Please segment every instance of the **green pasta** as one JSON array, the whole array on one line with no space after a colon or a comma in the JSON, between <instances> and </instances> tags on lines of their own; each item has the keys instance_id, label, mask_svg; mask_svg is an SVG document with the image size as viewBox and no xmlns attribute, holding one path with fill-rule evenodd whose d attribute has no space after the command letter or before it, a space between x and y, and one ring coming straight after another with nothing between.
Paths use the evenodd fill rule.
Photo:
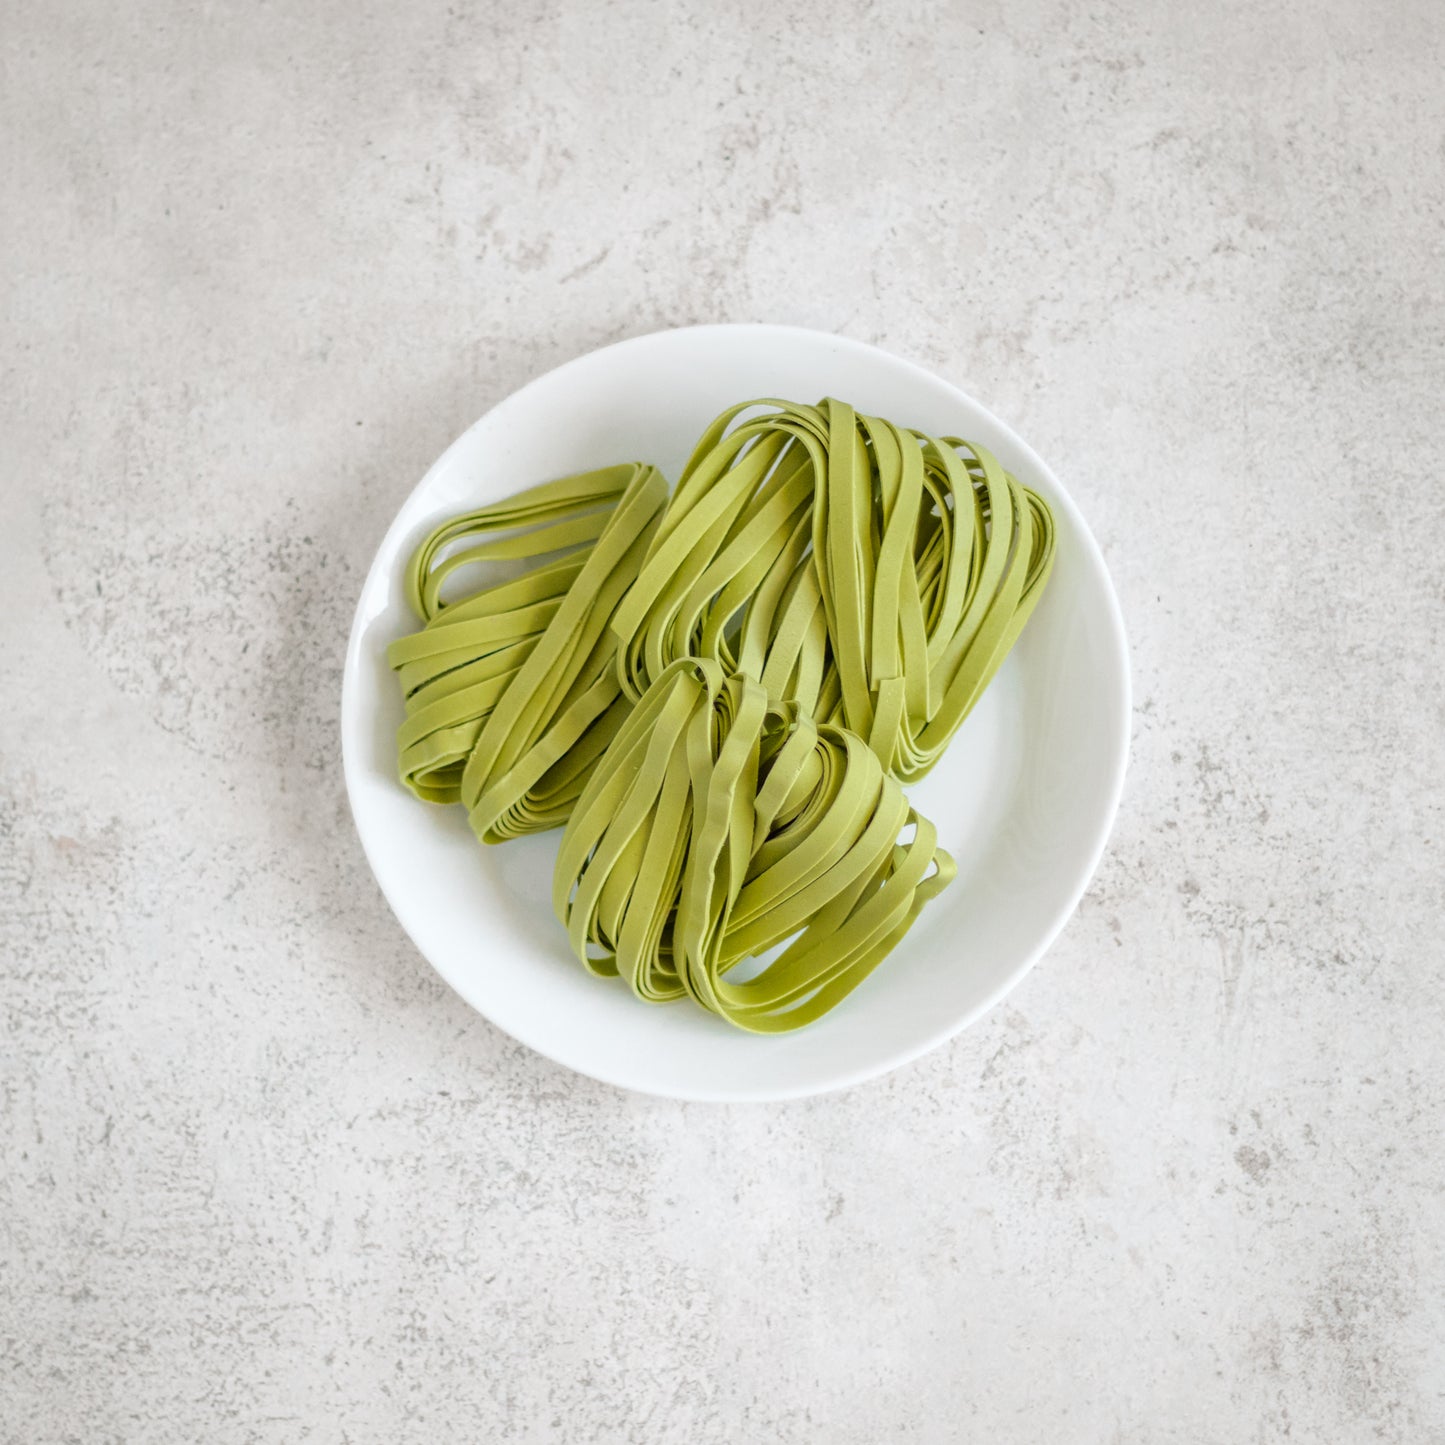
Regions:
<instances>
[{"instance_id":1,"label":"green pasta","mask_svg":"<svg viewBox=\"0 0 1445 1445\"><path fill-rule=\"evenodd\" d=\"M401 780L424 801L462 803L479 838L489 843L565 825L554 875L554 906L578 957L597 975L622 976L641 999L688 998L740 1028L759 1033L787 1032L822 1016L869 975L956 871L930 822L911 808L899 785L926 775L983 692L1035 608L1054 563L1054 525L1048 506L978 445L909 430L829 398L814 406L761 400L727 409L704 431L671 497L661 473L642 463L608 467L547 483L440 525L416 549L406 575L407 600L424 626L388 649L406 700L398 747ZM474 564L522 562L531 569L447 600Z\"/></svg>"},{"instance_id":2,"label":"green pasta","mask_svg":"<svg viewBox=\"0 0 1445 1445\"><path fill-rule=\"evenodd\" d=\"M563 835L554 876L554 907L580 960L598 976L623 976L640 998L653 1002L686 996L740 1028L759 1033L791 1031L818 1018L859 985L905 934L926 902L954 877L954 861L938 847L934 826L911 808L900 786L856 735L838 726L819 726L794 704L772 701L760 684L707 658L670 663L647 691L593 771ZM786 942L782 953L745 982L730 981L729 970Z\"/></svg>"},{"instance_id":3,"label":"green pasta","mask_svg":"<svg viewBox=\"0 0 1445 1445\"><path fill-rule=\"evenodd\" d=\"M419 796L430 801L464 803L477 836L489 842L558 826L567 819L589 769L625 716L608 624L613 609L634 578L668 490L657 469L637 464L606 468L534 487L503 503L466 514L436 528L414 552L405 578L408 600L426 626L390 645L387 659L400 676L408 711L398 737L400 777ZM440 591L450 576L473 563L529 559L570 547L576 551L448 605ZM480 542L489 534L530 524L532 531Z\"/></svg>"},{"instance_id":4,"label":"green pasta","mask_svg":"<svg viewBox=\"0 0 1445 1445\"><path fill-rule=\"evenodd\" d=\"M900 781L917 781L933 766L998 669L1038 601L1052 568L1053 519L1044 501L1007 474L984 447L903 429L832 399L813 407L781 401L747 402L722 413L703 434L677 485L636 583L614 617L625 689L634 700L668 663L681 656L706 656L758 678L774 697L795 700L820 721L841 721L864 738ZM775 409L740 421L744 413L761 405Z\"/></svg>"}]
</instances>

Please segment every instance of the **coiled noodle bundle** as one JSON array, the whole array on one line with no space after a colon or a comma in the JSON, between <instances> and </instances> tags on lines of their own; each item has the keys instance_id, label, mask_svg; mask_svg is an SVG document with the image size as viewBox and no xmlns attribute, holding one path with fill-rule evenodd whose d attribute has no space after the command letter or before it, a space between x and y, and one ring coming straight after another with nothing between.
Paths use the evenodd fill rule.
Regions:
<instances>
[{"instance_id":1,"label":"coiled noodle bundle","mask_svg":"<svg viewBox=\"0 0 1445 1445\"><path fill-rule=\"evenodd\" d=\"M661 520L636 583L614 617L623 687L635 699L669 662L684 656L704 656L759 679L774 698L795 700L820 722L842 722L866 739L888 770L905 783L927 774L991 680L1033 610L1053 566L1053 519L1042 499L1007 474L987 448L902 428L830 398L813 407L782 401L747 402L722 413L702 435Z\"/></svg>"},{"instance_id":2,"label":"coiled noodle bundle","mask_svg":"<svg viewBox=\"0 0 1445 1445\"><path fill-rule=\"evenodd\" d=\"M639 464L606 468L531 488L506 502L461 516L438 527L418 547L407 570L407 599L426 624L421 631L392 643L388 656L402 683L408 712L398 737L400 774L412 791L431 801L464 803L477 835L490 842L563 824L591 766L625 716L608 621L634 578L668 490L657 469ZM579 549L449 605L441 600L441 588L457 571L476 563L530 559L566 548ZM492 534L531 524L532 530L493 539Z\"/></svg>"},{"instance_id":3,"label":"coiled noodle bundle","mask_svg":"<svg viewBox=\"0 0 1445 1445\"><path fill-rule=\"evenodd\" d=\"M771 702L760 684L709 659L683 659L664 668L596 765L563 835L554 876L553 903L579 959L599 976L623 976L641 999L660 1001L685 995L739 1027L761 1033L789 1031L814 1020L858 986L906 933L925 903L954 877L953 859L938 847L934 826L918 814L863 740L842 727L816 724L793 704ZM732 981L730 970L787 942L781 954L746 981Z\"/></svg>"}]
</instances>

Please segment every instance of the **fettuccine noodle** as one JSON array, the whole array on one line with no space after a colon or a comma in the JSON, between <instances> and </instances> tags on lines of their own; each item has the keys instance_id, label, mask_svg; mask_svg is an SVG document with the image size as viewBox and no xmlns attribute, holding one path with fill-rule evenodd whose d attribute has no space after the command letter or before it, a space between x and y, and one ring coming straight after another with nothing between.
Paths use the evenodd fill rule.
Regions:
<instances>
[{"instance_id":1,"label":"fettuccine noodle","mask_svg":"<svg viewBox=\"0 0 1445 1445\"><path fill-rule=\"evenodd\" d=\"M596 766L564 833L554 876L554 907L580 960L599 976L623 976L640 998L656 1002L686 995L739 1027L761 1034L793 1030L821 1016L858 986L906 933L922 907L954 877L954 861L937 846L935 827L911 808L901 788L856 734L831 724L820 727L794 704L771 701L761 685L740 672L728 676L715 660L693 658L671 663L642 699ZM783 952L747 982L731 982L729 970L786 942Z\"/></svg>"},{"instance_id":2,"label":"fettuccine noodle","mask_svg":"<svg viewBox=\"0 0 1445 1445\"><path fill-rule=\"evenodd\" d=\"M609 624L613 609L633 580L667 495L666 481L655 468L638 464L610 467L534 487L505 502L455 518L434 530L414 552L406 577L407 599L425 624L422 631L392 643L387 657L400 676L408 710L398 738L401 779L424 800L463 803L478 836L491 843L565 823L589 769L625 716ZM441 588L454 573L473 563L529 559L571 547L578 550L450 605L441 601ZM527 524L533 530L493 540L475 540ZM459 541L472 544L442 555Z\"/></svg>"},{"instance_id":3,"label":"fettuccine noodle","mask_svg":"<svg viewBox=\"0 0 1445 1445\"><path fill-rule=\"evenodd\" d=\"M820 721L840 721L866 739L888 770L905 783L926 775L981 695L1028 619L1052 571L1053 519L1043 500L1006 473L987 449L954 438L936 439L827 399L815 407L780 401L744 403L721 414L703 434L662 517L639 578L614 616L624 687L633 699L677 656L706 656L758 678L774 697L796 701ZM776 409L739 421L744 413L760 405Z\"/></svg>"}]
</instances>

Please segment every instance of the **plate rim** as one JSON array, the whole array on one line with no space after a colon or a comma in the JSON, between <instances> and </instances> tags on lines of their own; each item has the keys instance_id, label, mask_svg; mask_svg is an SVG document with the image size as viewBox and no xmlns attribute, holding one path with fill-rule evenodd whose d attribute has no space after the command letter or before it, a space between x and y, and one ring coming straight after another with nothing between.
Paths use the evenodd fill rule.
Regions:
<instances>
[{"instance_id":1,"label":"plate rim","mask_svg":"<svg viewBox=\"0 0 1445 1445\"><path fill-rule=\"evenodd\" d=\"M718 322L657 329L589 349L541 373L495 401L442 451L401 501L378 545L359 591L345 650L339 717L344 781L354 828L376 885L407 939L438 976L476 1013L497 1030L565 1069L619 1089L660 1098L709 1103L769 1103L817 1096L848 1089L902 1068L947 1043L986 1015L1017 987L1056 941L1075 913L1102 860L1119 811L1127 769L1132 726L1132 677L1122 608L1100 546L1077 504L1054 472L1014 428L948 378L880 346L815 328L770 322ZM583 364L617 350L654 343L667 336L752 332L761 337L786 333L869 357L882 356L891 365L952 393L960 402L982 414L1046 478L1081 541L1084 561L1101 585L1120 681L1120 729L1112 744L1107 806L1101 811L1093 840L1064 901L1055 911L1034 947L977 1003L917 1043L820 1082L744 1093L726 1088L656 1087L562 1058L549 1044L494 1019L420 944L387 886L359 812L359 762L348 742L361 661L365 606L405 511L459 447L503 405Z\"/></svg>"}]
</instances>

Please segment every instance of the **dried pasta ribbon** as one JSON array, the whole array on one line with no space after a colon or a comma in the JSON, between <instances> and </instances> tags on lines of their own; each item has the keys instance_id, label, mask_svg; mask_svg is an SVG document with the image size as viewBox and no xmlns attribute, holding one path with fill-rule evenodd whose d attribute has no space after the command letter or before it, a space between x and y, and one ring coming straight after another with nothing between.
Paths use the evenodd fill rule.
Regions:
<instances>
[{"instance_id":1,"label":"dried pasta ribbon","mask_svg":"<svg viewBox=\"0 0 1445 1445\"><path fill-rule=\"evenodd\" d=\"M401 680L407 713L398 735L399 770L404 783L426 801L464 803L477 834L489 842L557 826L567 818L590 768L630 709L619 693L614 638L607 627L615 607L635 577L667 496L667 481L651 466L626 464L563 478L446 522L426 537L412 556L405 579L407 599L425 626L390 645L387 658ZM444 584L472 564L531 560L559 554L524 573L448 603L441 597Z\"/></svg>"},{"instance_id":2,"label":"dried pasta ribbon","mask_svg":"<svg viewBox=\"0 0 1445 1445\"><path fill-rule=\"evenodd\" d=\"M624 977L639 997L652 1002L687 996L739 1028L759 1033L788 1032L815 1020L857 987L903 937L921 910L954 876L953 859L938 847L934 825L917 813L871 749L855 733L833 724L819 725L797 704L772 700L761 684L709 657L665 664L594 767L564 833L554 875L553 905L579 958L597 975ZM728 977L744 960L756 960L781 944L782 952L745 980Z\"/></svg>"},{"instance_id":3,"label":"dried pasta ribbon","mask_svg":"<svg viewBox=\"0 0 1445 1445\"><path fill-rule=\"evenodd\" d=\"M620 681L634 701L670 663L686 655L707 658L757 678L773 698L793 701L820 722L840 722L866 740L889 772L906 783L926 775L986 688L1033 611L1051 572L1054 550L1053 517L1044 501L1005 472L987 448L902 428L830 398L814 406L765 399L727 409L704 432L660 521L635 584L614 615Z\"/></svg>"}]
</instances>

